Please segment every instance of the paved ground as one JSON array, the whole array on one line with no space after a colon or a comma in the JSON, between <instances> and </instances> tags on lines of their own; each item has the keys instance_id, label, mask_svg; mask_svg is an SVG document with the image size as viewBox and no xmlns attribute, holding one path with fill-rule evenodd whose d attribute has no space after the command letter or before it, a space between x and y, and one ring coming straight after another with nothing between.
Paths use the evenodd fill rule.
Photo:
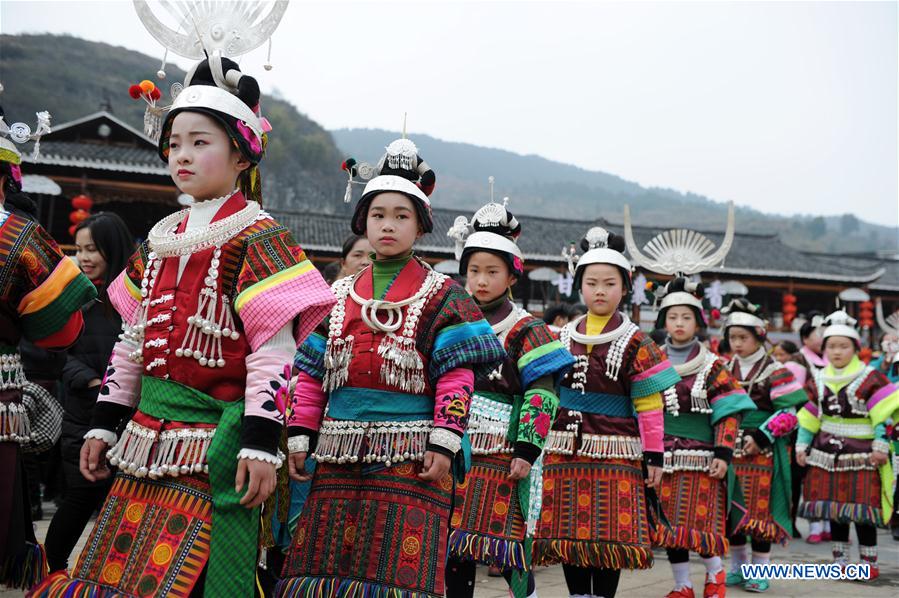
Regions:
<instances>
[{"instance_id":1,"label":"paved ground","mask_svg":"<svg viewBox=\"0 0 899 598\"><path fill-rule=\"evenodd\" d=\"M873 582L793 581L773 581L766 595L773 597L813 597L824 596L840 598L896 598L899 594L899 542L894 542L887 532L881 531L878 538L881 577ZM622 575L618 596L622 598L636 597L643 598L663 597L672 587L671 572L663 551L656 554L656 564L652 569L643 571L625 571ZM829 544L810 545L801 540L795 540L788 548L774 547L773 562L805 563L823 563L832 561ZM539 568L536 572L538 592L541 598L566 598L567 594L561 567ZM502 578L488 578L486 567L478 570L476 598L506 598L508 594ZM44 503L45 519L37 524L37 536L42 542L55 507L50 503ZM694 586L701 591L704 569L700 560L694 556L691 569ZM756 596L740 589L729 588L729 596ZM0 590L0 598L9 598L21 596L21 592ZM857 543L851 547L851 561L858 562ZM799 520L800 531L805 534L807 530L806 522ZM75 555L82 549L80 543L76 548ZM85 541L88 530L86 530L80 542Z\"/></svg>"}]
</instances>

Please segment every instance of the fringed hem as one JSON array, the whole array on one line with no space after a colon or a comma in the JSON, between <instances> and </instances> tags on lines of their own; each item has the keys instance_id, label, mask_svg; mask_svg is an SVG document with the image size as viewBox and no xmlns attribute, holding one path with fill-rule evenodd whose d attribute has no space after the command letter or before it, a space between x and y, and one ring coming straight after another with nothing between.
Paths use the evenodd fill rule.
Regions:
<instances>
[{"instance_id":1,"label":"fringed hem","mask_svg":"<svg viewBox=\"0 0 899 598\"><path fill-rule=\"evenodd\" d=\"M8 557L0 570L0 581L8 588L27 590L39 583L46 577L49 571L45 552L43 546L39 544L27 543L25 549L17 555Z\"/></svg>"},{"instance_id":2,"label":"fringed hem","mask_svg":"<svg viewBox=\"0 0 899 598\"><path fill-rule=\"evenodd\" d=\"M549 565L562 563L581 567L619 569L646 569L652 567L653 561L653 554L649 547L630 546L622 544L590 541L535 539L533 547L533 565Z\"/></svg>"},{"instance_id":3,"label":"fringed hem","mask_svg":"<svg viewBox=\"0 0 899 598\"><path fill-rule=\"evenodd\" d=\"M26 594L26 598L120 598L126 595L115 589L89 581L70 578L65 571L57 571L45 578L41 584Z\"/></svg>"},{"instance_id":4,"label":"fringed hem","mask_svg":"<svg viewBox=\"0 0 899 598\"><path fill-rule=\"evenodd\" d=\"M449 541L449 551L451 555L464 560L473 560L481 563L498 567L503 570L513 569L524 571L529 570L529 565L526 561L525 550L523 542L503 538L491 537L479 534L453 529L450 534Z\"/></svg>"},{"instance_id":5,"label":"fringed hem","mask_svg":"<svg viewBox=\"0 0 899 598\"><path fill-rule=\"evenodd\" d=\"M797 515L804 518L812 520L824 519L833 520L843 523L858 523L877 526L875 527L886 528L883 518L881 509L858 503L840 503L832 501L812 501L802 503L799 507Z\"/></svg>"},{"instance_id":6,"label":"fringed hem","mask_svg":"<svg viewBox=\"0 0 899 598\"><path fill-rule=\"evenodd\" d=\"M753 518L747 518L745 523L737 528L734 533L737 534L746 534L757 539L786 546L791 536L792 535L774 521L766 520L761 520Z\"/></svg>"},{"instance_id":7,"label":"fringed hem","mask_svg":"<svg viewBox=\"0 0 899 598\"><path fill-rule=\"evenodd\" d=\"M679 526L669 528L659 525L654 532L653 545L665 548L686 549L703 555L720 556L727 554L729 547L729 543L725 535L698 531L687 527Z\"/></svg>"},{"instance_id":8,"label":"fringed hem","mask_svg":"<svg viewBox=\"0 0 899 598\"><path fill-rule=\"evenodd\" d=\"M382 585L360 580L331 577L299 577L279 581L274 594L280 598L355 598L359 597L372 598L442 598L438 594L398 588L393 586Z\"/></svg>"}]
</instances>

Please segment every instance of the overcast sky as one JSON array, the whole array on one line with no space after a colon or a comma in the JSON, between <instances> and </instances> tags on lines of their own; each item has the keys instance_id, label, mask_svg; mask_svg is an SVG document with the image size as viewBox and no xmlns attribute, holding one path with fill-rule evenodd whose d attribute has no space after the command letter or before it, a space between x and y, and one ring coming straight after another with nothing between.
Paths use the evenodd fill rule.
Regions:
<instances>
[{"instance_id":1,"label":"overcast sky","mask_svg":"<svg viewBox=\"0 0 899 598\"><path fill-rule=\"evenodd\" d=\"M611 173L642 184L690 191L770 212L838 214L852 211L867 221L899 225L899 158L897 154L899 51L896 2L707 2L703 3L497 2L292 2L274 38L273 71L263 71L264 48L244 57L241 68L258 76L265 91L275 89L323 126L399 128L407 111L410 132L541 156ZM0 5L0 29L4 33L42 32L65 33L135 49L153 55L144 77L156 72L163 51L138 21L130 2L25 2L4 0Z\"/></svg>"}]
</instances>

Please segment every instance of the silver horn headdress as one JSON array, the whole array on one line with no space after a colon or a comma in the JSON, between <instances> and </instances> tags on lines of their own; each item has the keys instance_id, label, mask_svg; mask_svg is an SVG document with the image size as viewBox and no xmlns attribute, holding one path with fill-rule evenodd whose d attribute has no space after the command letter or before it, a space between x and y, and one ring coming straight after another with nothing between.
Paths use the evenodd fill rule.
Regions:
<instances>
[{"instance_id":1,"label":"silver horn headdress","mask_svg":"<svg viewBox=\"0 0 899 598\"><path fill-rule=\"evenodd\" d=\"M686 276L708 270L723 262L733 243L734 231L734 206L731 201L728 210L727 228L721 245L716 249L714 243L702 234L691 230L681 229L668 230L655 236L644 247L645 254L638 248L633 235L629 207L625 204L624 213L624 230L626 246L631 258L638 265L657 274Z\"/></svg>"},{"instance_id":2,"label":"silver horn headdress","mask_svg":"<svg viewBox=\"0 0 899 598\"><path fill-rule=\"evenodd\" d=\"M885 333L899 336L899 311L893 313L885 318L881 299L877 297L875 308L876 318L879 328Z\"/></svg>"}]
</instances>

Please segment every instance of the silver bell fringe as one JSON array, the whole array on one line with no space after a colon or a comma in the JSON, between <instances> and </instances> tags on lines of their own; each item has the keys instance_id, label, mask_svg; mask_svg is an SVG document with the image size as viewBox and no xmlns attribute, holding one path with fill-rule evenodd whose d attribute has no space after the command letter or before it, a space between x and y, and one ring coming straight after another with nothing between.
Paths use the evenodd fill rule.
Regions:
<instances>
[{"instance_id":1,"label":"silver bell fringe","mask_svg":"<svg viewBox=\"0 0 899 598\"><path fill-rule=\"evenodd\" d=\"M813 466L833 472L838 471L849 471L872 470L877 469L869 461L872 453L855 453L838 455L827 453L818 449L813 448L810 452L807 458L807 464Z\"/></svg>"},{"instance_id":2,"label":"silver bell fringe","mask_svg":"<svg viewBox=\"0 0 899 598\"><path fill-rule=\"evenodd\" d=\"M433 424L432 420L420 420L404 422L366 422L325 420L320 428L316 451L311 455L316 461L341 464L362 462L367 463L383 463L389 467L394 463L411 460L419 461L423 459Z\"/></svg>"},{"instance_id":3,"label":"silver bell fringe","mask_svg":"<svg viewBox=\"0 0 899 598\"><path fill-rule=\"evenodd\" d=\"M635 460L642 460L643 452L642 444L639 438L613 435L605 435L583 434L580 448L577 453L578 455L596 459L609 458Z\"/></svg>"},{"instance_id":4,"label":"silver bell fringe","mask_svg":"<svg viewBox=\"0 0 899 598\"><path fill-rule=\"evenodd\" d=\"M206 455L215 433L215 429L186 428L188 429L167 430L160 433L155 456L148 472L150 478L155 479L167 475L174 477L196 473L208 473L208 466Z\"/></svg>"},{"instance_id":5,"label":"silver bell fringe","mask_svg":"<svg viewBox=\"0 0 899 598\"><path fill-rule=\"evenodd\" d=\"M503 403L475 394L472 398L469 423L467 432L471 442L472 453L478 455L487 455L513 452L514 448L507 437L512 414L512 405Z\"/></svg>"},{"instance_id":6,"label":"silver bell fringe","mask_svg":"<svg viewBox=\"0 0 899 598\"><path fill-rule=\"evenodd\" d=\"M160 432L143 426L133 421L129 421L119 441L108 451L107 456L111 465L118 467L124 472L139 478L148 477L155 479L165 476L175 477L199 473L208 473L207 453L216 429L194 428L173 429Z\"/></svg>"},{"instance_id":7,"label":"silver bell fringe","mask_svg":"<svg viewBox=\"0 0 899 598\"><path fill-rule=\"evenodd\" d=\"M16 353L4 354L0 355L0 390L17 389L24 388L27 381L23 370L20 356Z\"/></svg>"},{"instance_id":8,"label":"silver bell fringe","mask_svg":"<svg viewBox=\"0 0 899 598\"><path fill-rule=\"evenodd\" d=\"M9 441L24 444L30 441L30 422L24 405L20 403L11 403L0 403L0 442L5 442Z\"/></svg>"},{"instance_id":9,"label":"silver bell fringe","mask_svg":"<svg viewBox=\"0 0 899 598\"><path fill-rule=\"evenodd\" d=\"M139 478L146 476L149 471L147 466L154 443L158 437L158 431L140 425L132 420L128 422L118 442L107 453L107 457L111 465L119 468L125 473L133 475Z\"/></svg>"},{"instance_id":10,"label":"silver bell fringe","mask_svg":"<svg viewBox=\"0 0 899 598\"><path fill-rule=\"evenodd\" d=\"M415 346L415 339L408 336L399 337L389 332L378 347L378 355L383 358L380 374L380 380L400 389L405 392L410 392L418 394L425 390L424 363Z\"/></svg>"},{"instance_id":11,"label":"silver bell fringe","mask_svg":"<svg viewBox=\"0 0 899 598\"><path fill-rule=\"evenodd\" d=\"M714 458L714 452L705 450L677 450L673 451L664 451L663 469L664 473L671 473L677 471L709 471L711 463Z\"/></svg>"},{"instance_id":12,"label":"silver bell fringe","mask_svg":"<svg viewBox=\"0 0 899 598\"><path fill-rule=\"evenodd\" d=\"M219 368L225 367L226 363L222 349L222 338L229 338L235 341L241 337L236 328L229 299L225 294L219 297L217 282L220 266L221 248L216 246L204 282L205 286L200 292L200 296L195 314L187 318L188 330L181 345L175 352L176 357L194 358L202 367Z\"/></svg>"},{"instance_id":13,"label":"silver bell fringe","mask_svg":"<svg viewBox=\"0 0 899 598\"><path fill-rule=\"evenodd\" d=\"M327 392L331 392L342 386L346 383L348 376L348 367L353 355L354 335L350 335L345 338L339 338L329 339L324 358L325 371L321 388Z\"/></svg>"},{"instance_id":14,"label":"silver bell fringe","mask_svg":"<svg viewBox=\"0 0 899 598\"><path fill-rule=\"evenodd\" d=\"M544 452L548 454L553 454L574 455L577 444L577 438L579 430L583 417L581 412L573 410L569 410L567 414L569 418L573 418L573 420L566 424L566 430L550 430L544 448Z\"/></svg>"}]
</instances>

